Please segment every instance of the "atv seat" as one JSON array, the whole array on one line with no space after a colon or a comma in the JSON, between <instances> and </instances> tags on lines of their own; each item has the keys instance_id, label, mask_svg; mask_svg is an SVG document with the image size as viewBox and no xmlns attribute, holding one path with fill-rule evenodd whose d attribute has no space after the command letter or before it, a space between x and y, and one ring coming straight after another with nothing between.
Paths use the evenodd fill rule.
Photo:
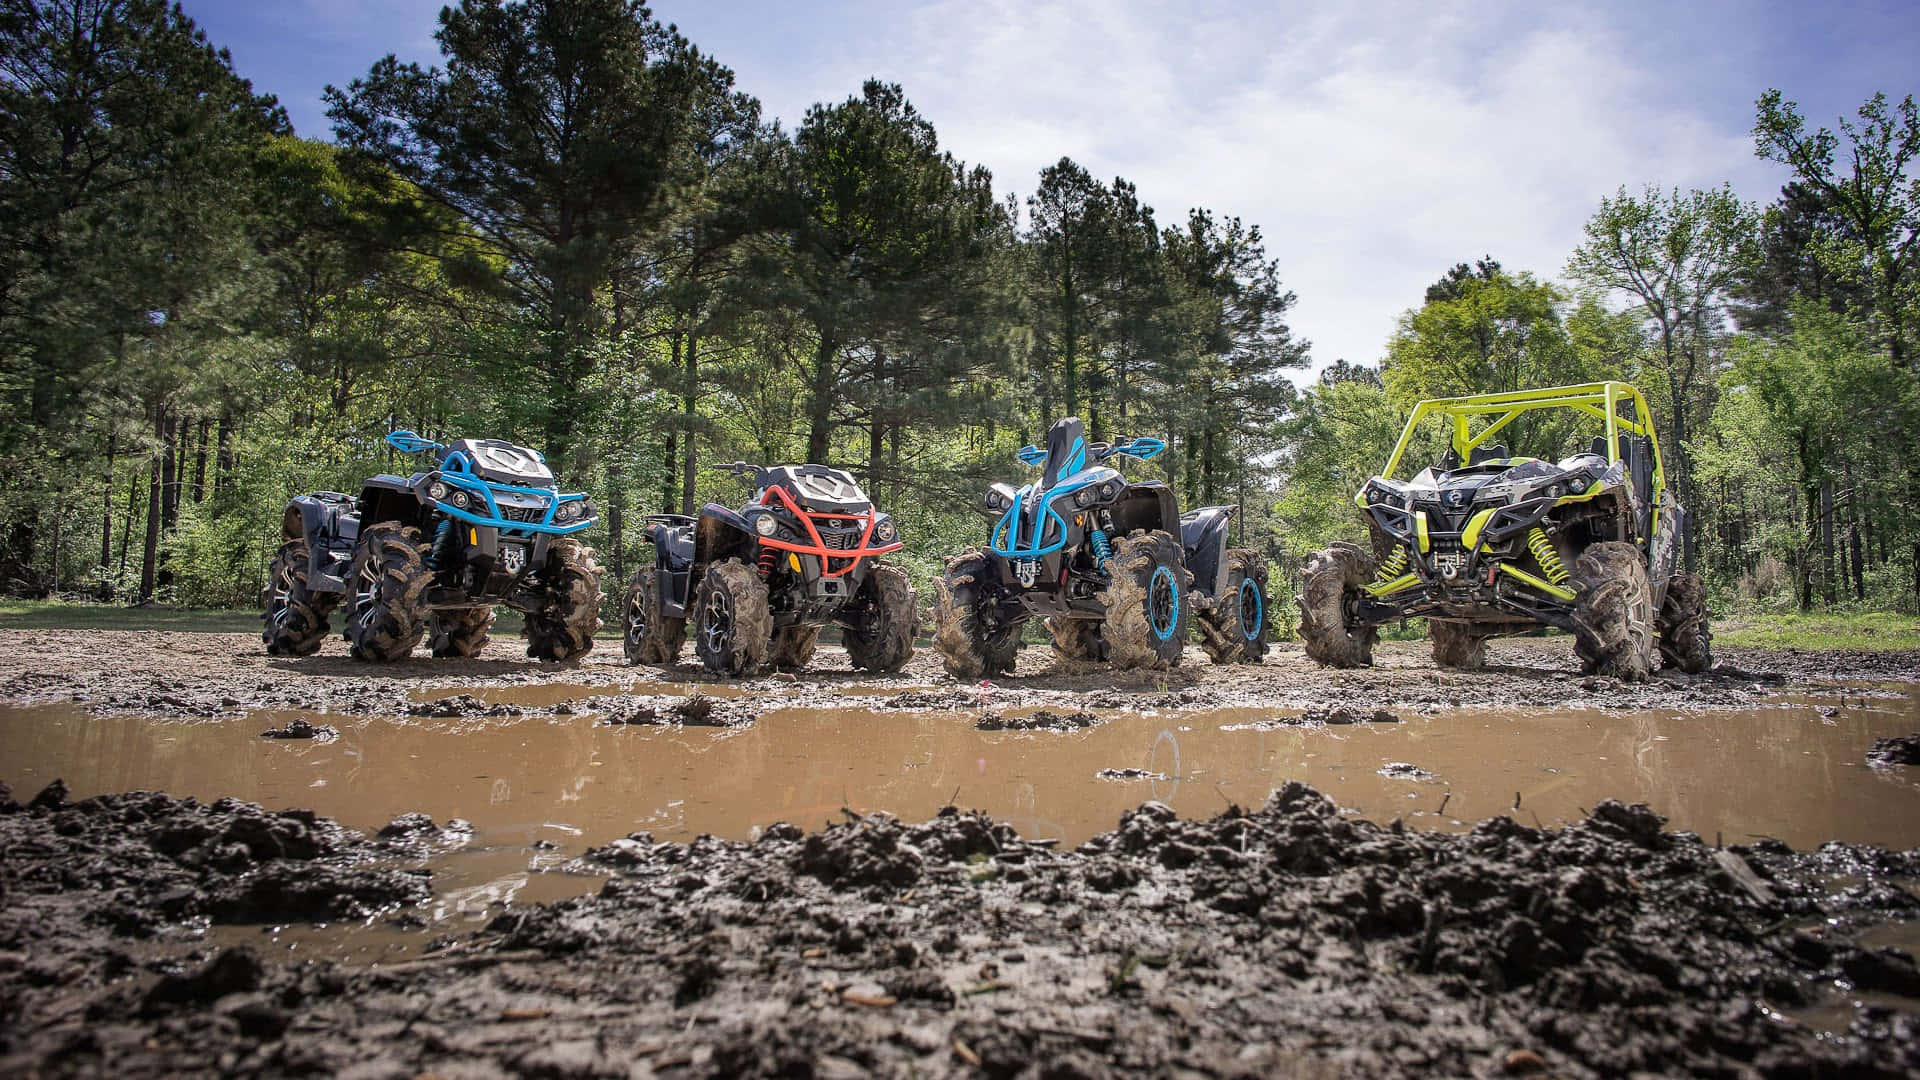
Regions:
<instances>
[{"instance_id":1,"label":"atv seat","mask_svg":"<svg viewBox=\"0 0 1920 1080\"><path fill-rule=\"evenodd\" d=\"M1474 448L1469 455L1468 468L1490 461L1504 459L1511 456L1509 449L1504 443L1498 443Z\"/></svg>"},{"instance_id":2,"label":"atv seat","mask_svg":"<svg viewBox=\"0 0 1920 1080\"><path fill-rule=\"evenodd\" d=\"M1607 438L1603 435L1593 437L1589 444L1586 452L1604 459L1608 456Z\"/></svg>"}]
</instances>

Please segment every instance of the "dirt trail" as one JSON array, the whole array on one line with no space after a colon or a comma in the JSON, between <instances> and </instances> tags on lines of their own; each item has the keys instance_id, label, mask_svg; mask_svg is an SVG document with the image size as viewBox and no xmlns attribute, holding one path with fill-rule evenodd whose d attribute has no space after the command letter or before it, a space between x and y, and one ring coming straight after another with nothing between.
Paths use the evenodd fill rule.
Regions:
<instances>
[{"instance_id":1,"label":"dirt trail","mask_svg":"<svg viewBox=\"0 0 1920 1080\"><path fill-rule=\"evenodd\" d=\"M421 652L402 664L372 665L350 661L335 638L314 658L269 658L254 635L164 632L0 630L0 703L73 703L99 711L182 717L233 715L256 709L323 712L351 716L404 714L410 704L469 691L486 700L549 706L587 692L679 696L695 692L752 699L750 710L843 705L848 694L888 696L913 691L917 696L889 706L921 708L957 703L994 707L1045 705L1063 713L1089 708L1186 708L1252 706L1295 709L1486 705L1628 709L1745 707L1785 690L1838 680L1857 684L1920 679L1920 654L1721 649L1716 670L1694 678L1669 672L1647 685L1580 676L1566 638L1517 639L1492 643L1489 669L1472 673L1435 669L1426 642L1382 644L1373 669L1328 672L1307 660L1297 645L1280 644L1262 665L1211 666L1198 648L1189 648L1183 666L1169 671L1116 674L1104 667L1057 666L1046 648L1024 649L1015 675L981 686L955 684L926 648L897 676L856 672L838 647L822 647L811 669L799 677L771 676L736 682L719 681L688 660L670 669L627 666L614 642L603 641L578 665L535 664L500 642L481 660L434 660Z\"/></svg>"},{"instance_id":2,"label":"dirt trail","mask_svg":"<svg viewBox=\"0 0 1920 1080\"><path fill-rule=\"evenodd\" d=\"M1920 1027L1910 1012L1869 1005L1832 1032L1808 1022L1837 985L1888 1001L1920 995L1920 973L1909 951L1861 943L1915 917L1920 855L1832 845L1801 855L1776 844L1715 849L1642 809L1606 803L1566 830L1536 830L1499 818L1463 836L1385 828L1344 816L1312 789L1288 784L1263 809L1195 822L1148 803L1076 851L1031 844L992 819L949 811L921 826L872 815L812 834L777 826L753 843L654 844L644 833L591 852L585 863L614 876L595 897L503 910L481 932L439 941L425 958L369 967L192 942L193 921L313 919L315 893L404 904L419 890L394 884L445 832L414 818L365 841L324 821L141 794L68 804L56 790L22 808L0 802L5 898L0 921L0 1073L467 1075L1155 1075L1310 1076L1681 1073L1910 1075L1920 1067Z\"/></svg>"}]
</instances>

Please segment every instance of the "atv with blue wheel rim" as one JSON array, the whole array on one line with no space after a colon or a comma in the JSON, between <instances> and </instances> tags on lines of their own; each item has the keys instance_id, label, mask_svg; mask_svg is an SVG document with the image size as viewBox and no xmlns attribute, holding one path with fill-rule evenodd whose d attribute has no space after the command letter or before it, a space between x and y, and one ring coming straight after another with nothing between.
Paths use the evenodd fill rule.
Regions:
<instances>
[{"instance_id":1,"label":"atv with blue wheel rim","mask_svg":"<svg viewBox=\"0 0 1920 1080\"><path fill-rule=\"evenodd\" d=\"M1232 507L1206 507L1181 516L1172 490L1162 482L1130 481L1108 463L1126 455L1145 461L1165 451L1162 441L1145 437L1090 442L1080 420L1070 417L1051 426L1045 449L1027 445L1017 455L1021 463L1042 469L1041 479L1020 488L994 484L977 509L993 520L986 546L950 559L935 609L935 644L948 671L959 679L1010 672L1024 623L1036 617L1046 622L1057 658L1064 662L1107 662L1120 669L1176 666L1197 619L1210 643L1223 633L1242 636L1237 589L1258 556L1226 548ZM1265 635L1256 628L1254 651L1241 644L1229 659L1259 659ZM1256 627L1265 610L1263 565L1255 589Z\"/></svg>"},{"instance_id":2,"label":"atv with blue wheel rim","mask_svg":"<svg viewBox=\"0 0 1920 1080\"><path fill-rule=\"evenodd\" d=\"M1260 663L1268 649L1266 626L1268 573L1265 560L1256 553L1243 549L1230 549L1226 552L1225 581L1211 602L1195 613L1194 622L1201 632L1203 646L1214 663Z\"/></svg>"}]
</instances>

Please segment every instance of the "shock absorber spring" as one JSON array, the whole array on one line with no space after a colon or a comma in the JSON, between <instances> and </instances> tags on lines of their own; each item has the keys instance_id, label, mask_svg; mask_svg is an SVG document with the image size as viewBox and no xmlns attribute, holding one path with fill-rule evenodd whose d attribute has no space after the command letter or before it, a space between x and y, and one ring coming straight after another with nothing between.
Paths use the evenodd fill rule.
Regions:
<instances>
[{"instance_id":1,"label":"shock absorber spring","mask_svg":"<svg viewBox=\"0 0 1920 1080\"><path fill-rule=\"evenodd\" d=\"M1543 528L1536 526L1527 535L1527 546L1540 566L1546 579L1557 585L1565 584L1569 577L1559 554Z\"/></svg>"},{"instance_id":2,"label":"shock absorber spring","mask_svg":"<svg viewBox=\"0 0 1920 1080\"><path fill-rule=\"evenodd\" d=\"M438 525L428 559L430 567L436 571L444 569L450 564L455 534L454 525L451 520L442 520Z\"/></svg>"},{"instance_id":3,"label":"shock absorber spring","mask_svg":"<svg viewBox=\"0 0 1920 1080\"><path fill-rule=\"evenodd\" d=\"M1090 531L1089 537L1096 561L1096 565L1103 568L1112 556L1112 547L1105 529L1096 528Z\"/></svg>"},{"instance_id":4,"label":"shock absorber spring","mask_svg":"<svg viewBox=\"0 0 1920 1080\"><path fill-rule=\"evenodd\" d=\"M762 579L768 578L777 565L778 557L778 552L771 548L762 546L757 561L757 572Z\"/></svg>"},{"instance_id":5,"label":"shock absorber spring","mask_svg":"<svg viewBox=\"0 0 1920 1080\"><path fill-rule=\"evenodd\" d=\"M1404 574L1408 566L1408 554L1405 546L1398 546L1381 562L1376 575L1376 583L1385 583Z\"/></svg>"}]
</instances>

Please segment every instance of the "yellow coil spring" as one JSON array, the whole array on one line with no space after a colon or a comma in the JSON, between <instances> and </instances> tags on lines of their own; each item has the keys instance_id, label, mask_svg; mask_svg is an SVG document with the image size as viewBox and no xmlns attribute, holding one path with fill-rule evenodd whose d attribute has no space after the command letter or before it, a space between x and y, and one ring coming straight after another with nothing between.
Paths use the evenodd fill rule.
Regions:
<instances>
[{"instance_id":1,"label":"yellow coil spring","mask_svg":"<svg viewBox=\"0 0 1920 1080\"><path fill-rule=\"evenodd\" d=\"M1376 574L1376 584L1381 584L1393 580L1406 572L1408 564L1408 554L1406 548L1397 546L1381 563Z\"/></svg>"},{"instance_id":2,"label":"yellow coil spring","mask_svg":"<svg viewBox=\"0 0 1920 1080\"><path fill-rule=\"evenodd\" d=\"M1547 580L1557 585L1564 584L1569 577L1558 552L1543 529L1537 526L1528 533L1527 546L1542 569Z\"/></svg>"}]
</instances>

